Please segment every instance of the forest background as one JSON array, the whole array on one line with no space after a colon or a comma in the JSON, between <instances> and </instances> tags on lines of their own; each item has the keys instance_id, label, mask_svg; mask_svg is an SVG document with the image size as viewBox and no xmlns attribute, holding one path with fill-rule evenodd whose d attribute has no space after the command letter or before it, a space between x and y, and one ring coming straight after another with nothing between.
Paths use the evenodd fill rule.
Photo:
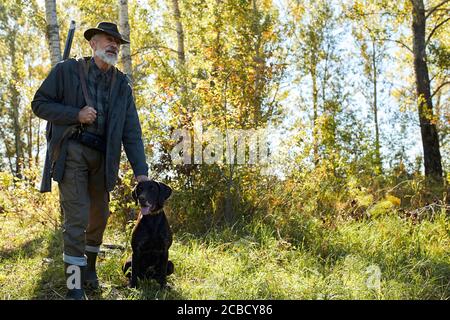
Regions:
<instances>
[{"instance_id":1,"label":"forest background","mask_svg":"<svg viewBox=\"0 0 450 320\"><path fill-rule=\"evenodd\" d=\"M96 298L113 299L165 298L236 299L266 298L323 299L450 299L450 227L449 218L450 146L449 1L326 0L137 0L99 1L5 0L0 5L0 282L2 299L60 298L63 291L61 248L61 218L56 183L51 193L41 194L38 190L46 147L45 122L34 115L29 104L40 84L61 57L71 19L77 23L71 54L75 58L92 54L82 33L102 21L114 21L131 44L123 46L118 67L130 76L141 123L151 178L168 183L174 190L166 211L176 235L171 252L177 270L170 280L172 291L161 291L151 282L143 290L127 289L119 265L130 254L129 237L137 212L129 191L136 185L124 154L118 185L111 195L111 216L99 271L106 284ZM267 134L267 145L260 143L270 161L251 161L251 149L244 149L244 162L226 161L226 152L251 141L225 139L233 129L251 135L259 129ZM191 161L177 162L179 139L174 133L181 128L190 133L197 152L180 154ZM223 150L210 140L215 134L224 138Z\"/></svg>"}]
</instances>

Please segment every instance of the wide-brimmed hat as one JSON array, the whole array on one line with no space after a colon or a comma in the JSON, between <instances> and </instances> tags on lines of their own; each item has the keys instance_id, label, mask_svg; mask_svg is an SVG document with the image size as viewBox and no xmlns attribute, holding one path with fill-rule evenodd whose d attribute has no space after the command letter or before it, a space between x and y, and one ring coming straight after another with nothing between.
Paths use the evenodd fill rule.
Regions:
<instances>
[{"instance_id":1,"label":"wide-brimmed hat","mask_svg":"<svg viewBox=\"0 0 450 320\"><path fill-rule=\"evenodd\" d=\"M85 39L89 41L95 34L104 33L112 36L115 38L119 39L121 44L126 44L130 43L128 40L124 39L122 35L119 33L117 25L113 23L107 22L99 22L96 28L92 28L88 29L84 32L84 35Z\"/></svg>"}]
</instances>

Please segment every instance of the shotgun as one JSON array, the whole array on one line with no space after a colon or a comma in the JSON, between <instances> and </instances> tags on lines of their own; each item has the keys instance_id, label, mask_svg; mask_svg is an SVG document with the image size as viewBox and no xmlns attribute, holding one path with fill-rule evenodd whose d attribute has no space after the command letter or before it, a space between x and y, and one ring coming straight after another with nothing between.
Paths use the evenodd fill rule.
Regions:
<instances>
[{"instance_id":1,"label":"shotgun","mask_svg":"<svg viewBox=\"0 0 450 320\"><path fill-rule=\"evenodd\" d=\"M53 166L52 159L47 151L46 156L45 161L42 182L41 180L40 192L42 193L51 191L51 183ZM70 24L63 55L63 61L69 58L71 48L75 30L75 21L72 20ZM47 146L48 151L49 145L50 137L52 129L52 122L47 122L46 132Z\"/></svg>"},{"instance_id":2,"label":"shotgun","mask_svg":"<svg viewBox=\"0 0 450 320\"><path fill-rule=\"evenodd\" d=\"M64 60L68 59L70 54L72 43L74 36L76 23L73 19L70 24L70 25L67 38L66 41L64 50L63 57L62 59Z\"/></svg>"}]
</instances>

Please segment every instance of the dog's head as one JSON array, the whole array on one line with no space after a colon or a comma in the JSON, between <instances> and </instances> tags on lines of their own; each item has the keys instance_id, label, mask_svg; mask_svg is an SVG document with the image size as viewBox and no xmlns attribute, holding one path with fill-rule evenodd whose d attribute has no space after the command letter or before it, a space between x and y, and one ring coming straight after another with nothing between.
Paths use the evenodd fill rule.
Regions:
<instances>
[{"instance_id":1,"label":"dog's head","mask_svg":"<svg viewBox=\"0 0 450 320\"><path fill-rule=\"evenodd\" d=\"M170 187L163 183L151 180L149 181L139 182L135 188L132 193L133 198L137 204L141 205L141 211L144 215L149 213L156 212L163 208L164 202L171 196L172 190Z\"/></svg>"}]
</instances>

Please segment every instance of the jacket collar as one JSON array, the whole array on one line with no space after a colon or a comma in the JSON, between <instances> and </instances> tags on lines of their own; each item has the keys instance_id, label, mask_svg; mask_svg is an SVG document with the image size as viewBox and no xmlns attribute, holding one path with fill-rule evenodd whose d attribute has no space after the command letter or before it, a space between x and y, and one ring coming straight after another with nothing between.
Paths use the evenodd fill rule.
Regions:
<instances>
[{"instance_id":1,"label":"jacket collar","mask_svg":"<svg viewBox=\"0 0 450 320\"><path fill-rule=\"evenodd\" d=\"M111 77L113 72L113 68L115 68L115 66L112 66L105 72L99 69L99 68L95 62L94 58L92 56L91 59L89 61L89 69L94 75L94 79L98 79L100 76L105 75L106 75L108 81Z\"/></svg>"}]
</instances>

